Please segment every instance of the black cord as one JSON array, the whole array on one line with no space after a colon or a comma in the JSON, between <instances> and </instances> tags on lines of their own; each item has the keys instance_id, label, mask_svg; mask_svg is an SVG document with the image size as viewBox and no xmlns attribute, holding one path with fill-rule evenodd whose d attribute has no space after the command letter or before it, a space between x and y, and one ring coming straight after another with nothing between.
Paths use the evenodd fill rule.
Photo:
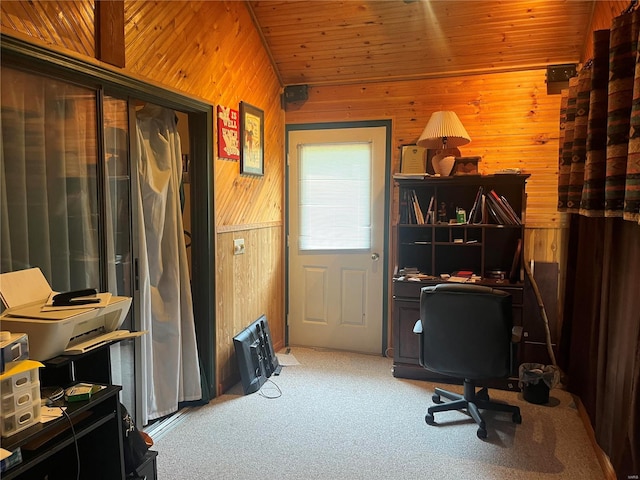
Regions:
<instances>
[{"instance_id":1,"label":"black cord","mask_svg":"<svg viewBox=\"0 0 640 480\"><path fill-rule=\"evenodd\" d=\"M80 459L78 442L75 431L73 423L69 415L66 411L66 407L59 406L61 411L66 417L69 422L71 429L75 446L76 454L77 468L77 472L76 479L79 480L80 478Z\"/></svg>"},{"instance_id":2,"label":"black cord","mask_svg":"<svg viewBox=\"0 0 640 480\"><path fill-rule=\"evenodd\" d=\"M278 385L270 379L267 379L267 380L263 385L258 392L259 394L265 398L270 399L274 399L278 398L282 396L282 392ZM272 383L275 388L277 392L277 394L272 396L267 394L263 392L264 386L268 383Z\"/></svg>"}]
</instances>

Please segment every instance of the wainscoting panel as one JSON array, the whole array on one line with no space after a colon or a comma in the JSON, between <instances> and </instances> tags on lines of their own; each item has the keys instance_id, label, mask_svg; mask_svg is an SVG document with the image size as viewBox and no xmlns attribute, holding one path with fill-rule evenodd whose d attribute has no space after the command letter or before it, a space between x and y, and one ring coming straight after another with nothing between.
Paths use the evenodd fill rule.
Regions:
<instances>
[{"instance_id":1,"label":"wainscoting panel","mask_svg":"<svg viewBox=\"0 0 640 480\"><path fill-rule=\"evenodd\" d=\"M279 223L224 229L217 232L216 283L216 357L218 388L218 393L222 393L239 380L233 344L233 337L262 314L266 314L275 350L281 349L284 345L284 269L282 259L284 254L283 225ZM240 238L244 239L246 253L234 256L233 241Z\"/></svg>"}]
</instances>

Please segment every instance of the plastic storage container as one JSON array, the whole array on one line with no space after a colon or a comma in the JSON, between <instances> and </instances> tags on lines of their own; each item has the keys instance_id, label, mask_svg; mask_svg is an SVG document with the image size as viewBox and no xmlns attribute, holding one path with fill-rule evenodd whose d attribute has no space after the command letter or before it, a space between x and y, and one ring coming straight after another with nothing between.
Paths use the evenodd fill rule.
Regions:
<instances>
[{"instance_id":1,"label":"plastic storage container","mask_svg":"<svg viewBox=\"0 0 640 480\"><path fill-rule=\"evenodd\" d=\"M38 368L41 364L31 361L22 361L15 367L9 370L2 375L0 385L0 391L3 395L13 393L21 389L30 387L34 383L39 382L39 373ZM25 362L28 362L38 364L29 369L30 365L24 365ZM21 365L24 369L20 369Z\"/></svg>"},{"instance_id":2,"label":"plastic storage container","mask_svg":"<svg viewBox=\"0 0 640 480\"><path fill-rule=\"evenodd\" d=\"M3 414L0 428L2 437L8 437L25 429L38 422L39 422L41 413L41 403L39 397L38 400L33 402L27 407L16 411L10 414Z\"/></svg>"},{"instance_id":3,"label":"plastic storage container","mask_svg":"<svg viewBox=\"0 0 640 480\"><path fill-rule=\"evenodd\" d=\"M0 407L0 412L2 412L2 416L7 415L28 407L35 401L41 401L40 390L40 382L35 382L26 387L17 390L8 394L1 390L2 396Z\"/></svg>"},{"instance_id":4,"label":"plastic storage container","mask_svg":"<svg viewBox=\"0 0 640 480\"><path fill-rule=\"evenodd\" d=\"M30 360L24 360L17 363L0 376L0 432L2 437L10 436L40 421L41 405L39 374L39 369L43 364Z\"/></svg>"}]
</instances>

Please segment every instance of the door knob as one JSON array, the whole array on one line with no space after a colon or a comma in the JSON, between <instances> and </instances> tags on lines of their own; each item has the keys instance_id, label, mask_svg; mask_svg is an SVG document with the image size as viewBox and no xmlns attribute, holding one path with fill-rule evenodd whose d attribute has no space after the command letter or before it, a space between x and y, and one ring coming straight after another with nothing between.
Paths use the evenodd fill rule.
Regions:
<instances>
[{"instance_id":1,"label":"door knob","mask_svg":"<svg viewBox=\"0 0 640 480\"><path fill-rule=\"evenodd\" d=\"M373 261L377 261L379 258L379 254L374 252L374 253L371 254L371 257Z\"/></svg>"}]
</instances>

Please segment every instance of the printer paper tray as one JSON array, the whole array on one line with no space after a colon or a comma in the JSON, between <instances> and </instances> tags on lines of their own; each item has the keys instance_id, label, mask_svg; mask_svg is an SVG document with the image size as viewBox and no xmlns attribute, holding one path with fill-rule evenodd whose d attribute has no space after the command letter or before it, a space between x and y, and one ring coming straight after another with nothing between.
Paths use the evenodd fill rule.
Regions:
<instances>
[{"instance_id":1,"label":"printer paper tray","mask_svg":"<svg viewBox=\"0 0 640 480\"><path fill-rule=\"evenodd\" d=\"M115 341L138 337L147 333L147 331L131 332L127 330L114 330L114 331L100 335L84 341L68 346L64 351L64 355L79 355Z\"/></svg>"}]
</instances>

